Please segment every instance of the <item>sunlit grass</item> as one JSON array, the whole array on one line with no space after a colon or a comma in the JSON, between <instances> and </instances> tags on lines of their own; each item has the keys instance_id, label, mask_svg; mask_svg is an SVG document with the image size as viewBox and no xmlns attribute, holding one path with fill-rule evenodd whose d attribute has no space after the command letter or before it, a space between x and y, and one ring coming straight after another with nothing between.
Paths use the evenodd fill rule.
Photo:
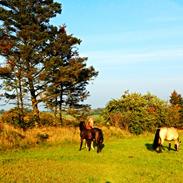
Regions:
<instances>
[{"instance_id":1,"label":"sunlit grass","mask_svg":"<svg viewBox=\"0 0 183 183\"><path fill-rule=\"evenodd\" d=\"M38 182L36 183L45 182L65 182L76 183L80 182L86 183L97 182L101 183L109 182L113 183L124 182L130 183L139 182L145 182L143 183L153 182L157 183L162 182L172 182L181 183L183 179L183 174L182 170L183 166L183 149L182 147L178 153L172 150L169 152L166 147L163 153L156 153L150 149L154 135L152 134L145 134L147 135L125 137L121 138L105 139L105 147L102 152L98 154L94 151L89 152L85 149L79 152L79 141L65 142L57 144L46 144L29 149L9 151L0 151L0 182L4 183L9 182Z\"/></svg>"}]
</instances>

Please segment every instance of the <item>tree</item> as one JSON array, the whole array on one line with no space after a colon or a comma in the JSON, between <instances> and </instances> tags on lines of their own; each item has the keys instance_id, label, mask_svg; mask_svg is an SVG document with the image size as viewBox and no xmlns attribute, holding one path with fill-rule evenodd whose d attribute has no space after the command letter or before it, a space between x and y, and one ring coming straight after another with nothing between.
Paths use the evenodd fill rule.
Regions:
<instances>
[{"instance_id":1,"label":"tree","mask_svg":"<svg viewBox=\"0 0 183 183\"><path fill-rule=\"evenodd\" d=\"M47 106L55 111L55 116L58 108L61 124L62 122L62 110L68 108L79 108L86 106L79 103L83 101L88 97L89 93L86 88L90 80L97 76L98 72L97 73L92 66L88 67L86 65L87 58L83 57L79 57L78 51L75 46L80 44L81 40L73 36L66 33L65 26L61 26L58 30L54 36L50 45L47 49L48 54L49 52L50 58L45 63L45 69L42 75L42 79L49 78L47 81L46 91L44 95L43 99Z\"/></svg>"},{"instance_id":2,"label":"tree","mask_svg":"<svg viewBox=\"0 0 183 183\"><path fill-rule=\"evenodd\" d=\"M155 96L149 93L142 95L138 93L129 93L127 90L122 96L120 99L117 99L109 101L108 105L105 107L103 115L105 119L113 125L116 125L122 128L127 129L131 132L136 134L140 134L144 131L152 131L156 128L160 126L167 125L169 121L167 119L168 111L168 107L167 103Z\"/></svg>"},{"instance_id":3,"label":"tree","mask_svg":"<svg viewBox=\"0 0 183 183\"><path fill-rule=\"evenodd\" d=\"M170 103L173 105L181 105L182 103L182 98L180 94L179 94L174 90L171 94L170 99Z\"/></svg>"},{"instance_id":4,"label":"tree","mask_svg":"<svg viewBox=\"0 0 183 183\"><path fill-rule=\"evenodd\" d=\"M60 106L60 110L62 110L63 101L68 105L74 105L83 100L89 93L85 90L89 80L98 74L93 67L87 68L85 62L87 58L80 58L76 47L81 41L73 36L66 33L65 26L58 27L50 24L50 19L61 13L61 4L48 0L1 0L0 3L0 19L3 23L1 29L5 32L10 42L12 42L11 47L9 47L5 44L8 48L0 50L0 54L4 56L6 60L12 62L11 75L16 80L12 80L12 85L13 87L17 86L18 97L21 105L24 98L25 91L29 91L29 95L26 96L26 98L30 96L31 104L35 118L35 122L39 122L39 111L38 104L43 101L51 106ZM79 72L76 78L74 73ZM8 54L3 54L7 51L8 49Z\"/></svg>"},{"instance_id":5,"label":"tree","mask_svg":"<svg viewBox=\"0 0 183 183\"><path fill-rule=\"evenodd\" d=\"M17 73L22 73L18 75L25 79L25 84L27 84L30 93L33 110L33 114L35 115L35 121L39 121L39 115L38 102L37 97L41 91L43 83L40 83L39 76L44 68L43 64L44 60L47 56L44 50L46 46L49 42L49 32L51 31L51 27L49 24L49 19L57 15L56 14L61 12L61 6L57 3L53 3L53 1L47 0L29 0L31 1L24 0L20 1L14 0L2 0L0 3L1 7L0 8L1 21L3 22L3 30L6 30L11 40L15 40L10 52L6 57L7 59L12 61L16 67Z\"/></svg>"}]
</instances>

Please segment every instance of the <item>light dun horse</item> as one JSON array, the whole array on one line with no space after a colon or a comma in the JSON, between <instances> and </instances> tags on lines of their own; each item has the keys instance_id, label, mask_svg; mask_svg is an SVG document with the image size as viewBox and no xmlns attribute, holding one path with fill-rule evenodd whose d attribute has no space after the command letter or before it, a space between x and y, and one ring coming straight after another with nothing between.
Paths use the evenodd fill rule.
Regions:
<instances>
[{"instance_id":1,"label":"light dun horse","mask_svg":"<svg viewBox=\"0 0 183 183\"><path fill-rule=\"evenodd\" d=\"M169 148L168 148L170 151L171 147L171 141L174 141L175 145L175 147L174 145L176 151L180 150L179 149L180 142L179 140L179 136L176 128L170 127L172 128L165 127L161 127L163 128L158 128L156 131L153 144L153 149L157 151L158 152L162 152L162 150L163 144L165 140L169 142Z\"/></svg>"}]
</instances>

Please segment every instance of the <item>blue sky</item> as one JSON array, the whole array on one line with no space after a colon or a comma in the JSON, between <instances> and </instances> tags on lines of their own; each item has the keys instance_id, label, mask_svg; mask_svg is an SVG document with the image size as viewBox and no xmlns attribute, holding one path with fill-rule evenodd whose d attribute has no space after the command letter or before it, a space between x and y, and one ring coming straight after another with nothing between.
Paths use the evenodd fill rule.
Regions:
<instances>
[{"instance_id":1,"label":"blue sky","mask_svg":"<svg viewBox=\"0 0 183 183\"><path fill-rule=\"evenodd\" d=\"M98 77L94 79L88 87L90 94L87 103L91 104L93 108L104 107L111 99L118 98L127 90L131 92L138 92L144 94L149 92L168 102L171 91L176 90L179 94L183 95L183 11L183 0L115 0L111 1L107 0L58 0L56 1L62 3L63 7L62 13L51 22L57 25L66 24L68 33L72 34L82 40L79 50L80 56L88 56L88 65L92 65L99 73Z\"/></svg>"}]
</instances>

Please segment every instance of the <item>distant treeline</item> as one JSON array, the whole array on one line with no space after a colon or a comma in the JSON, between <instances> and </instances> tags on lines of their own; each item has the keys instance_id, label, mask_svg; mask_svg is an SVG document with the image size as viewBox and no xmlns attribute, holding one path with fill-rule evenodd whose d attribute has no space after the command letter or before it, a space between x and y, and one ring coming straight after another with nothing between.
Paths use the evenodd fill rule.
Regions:
<instances>
[{"instance_id":1,"label":"distant treeline","mask_svg":"<svg viewBox=\"0 0 183 183\"><path fill-rule=\"evenodd\" d=\"M95 125L105 126L110 127L114 126L125 130L135 134L140 134L145 131L154 132L156 128L163 126L171 126L179 128L183 128L183 100L182 96L175 91L171 93L169 101L165 101L149 93L143 95L139 93L130 93L126 90L123 95L118 99L114 99L108 102L105 108L100 108L88 110L79 110L70 109L64 112L63 117L63 123L60 123L59 117L55 116L53 112L40 112L40 119L36 125L37 127L48 126L77 126L79 121L87 119L87 116L93 116ZM34 119L34 115L31 110L24 111L23 120L18 120L21 118L18 110L19 109L15 108L5 112L1 115L1 121L21 128L26 129L35 127Z\"/></svg>"}]
</instances>

